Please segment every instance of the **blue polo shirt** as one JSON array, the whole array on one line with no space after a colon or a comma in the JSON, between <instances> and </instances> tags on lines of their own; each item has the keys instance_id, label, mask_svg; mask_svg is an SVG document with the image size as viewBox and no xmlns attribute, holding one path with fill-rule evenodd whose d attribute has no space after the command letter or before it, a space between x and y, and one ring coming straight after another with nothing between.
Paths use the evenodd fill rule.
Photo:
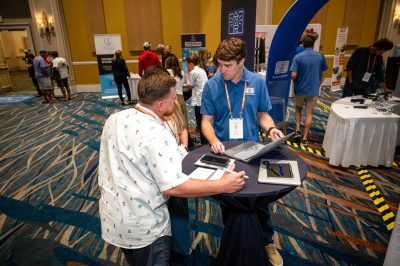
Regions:
<instances>
[{"instance_id":1,"label":"blue polo shirt","mask_svg":"<svg viewBox=\"0 0 400 266\"><path fill-rule=\"evenodd\" d=\"M295 55L290 71L293 72L297 72L297 76L294 82L294 94L297 96L318 96L319 92L321 72L328 69L326 61L324 56L320 53L315 51L311 48L306 48L304 51L296 55Z\"/></svg>"},{"instance_id":2,"label":"blue polo shirt","mask_svg":"<svg viewBox=\"0 0 400 266\"><path fill-rule=\"evenodd\" d=\"M243 112L243 118L244 136L243 140L248 141L257 141L258 137L259 125L257 117L257 112L267 112L272 109L267 89L265 80L256 74L244 68L242 78L237 84L224 80L221 73L219 72L205 84L203 91L201 107L201 114L206 115L213 116L214 120L213 125L215 133L219 140L224 141L229 141L229 111L224 84L227 84L230 102L232 110L233 118L239 118L241 109L245 82L247 82L247 90Z\"/></svg>"}]
</instances>

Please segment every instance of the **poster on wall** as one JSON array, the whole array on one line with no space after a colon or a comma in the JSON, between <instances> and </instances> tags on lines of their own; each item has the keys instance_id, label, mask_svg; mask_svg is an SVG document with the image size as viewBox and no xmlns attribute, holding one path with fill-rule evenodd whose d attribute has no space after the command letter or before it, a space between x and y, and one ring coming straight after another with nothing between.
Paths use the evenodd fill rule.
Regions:
<instances>
[{"instance_id":1,"label":"poster on wall","mask_svg":"<svg viewBox=\"0 0 400 266\"><path fill-rule=\"evenodd\" d=\"M199 53L199 51L205 47L206 47L206 43L205 34L203 33L195 33L191 34L182 34L181 37L182 57L183 58L182 63L182 70L186 72L186 64L184 60L187 56L188 57L194 53Z\"/></svg>"},{"instance_id":2,"label":"poster on wall","mask_svg":"<svg viewBox=\"0 0 400 266\"><path fill-rule=\"evenodd\" d=\"M337 29L337 31L335 49L334 55L334 59L332 68L331 91L336 91L341 89L341 79L343 75L343 69L346 46L346 45L348 34L348 27L346 26L342 26Z\"/></svg>"},{"instance_id":3,"label":"poster on wall","mask_svg":"<svg viewBox=\"0 0 400 266\"><path fill-rule=\"evenodd\" d=\"M102 99L109 98L114 98L118 97L117 87L114 80L112 72L112 61L114 54L116 50L122 50L121 38L120 34L94 34L94 40L99 72L100 78L100 82L102 94Z\"/></svg>"}]
</instances>

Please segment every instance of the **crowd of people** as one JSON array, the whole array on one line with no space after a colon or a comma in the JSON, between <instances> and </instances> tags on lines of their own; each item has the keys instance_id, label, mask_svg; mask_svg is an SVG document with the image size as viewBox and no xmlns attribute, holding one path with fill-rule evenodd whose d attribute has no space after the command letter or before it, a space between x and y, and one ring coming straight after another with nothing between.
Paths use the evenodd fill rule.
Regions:
<instances>
[{"instance_id":1,"label":"crowd of people","mask_svg":"<svg viewBox=\"0 0 400 266\"><path fill-rule=\"evenodd\" d=\"M200 144L210 144L210 152L217 154L225 154L224 142L233 140L258 141L260 128L273 140L282 138L284 134L278 129L269 113L272 107L265 81L262 77L245 67L246 53L245 42L239 38L227 38L219 44L211 61L211 53L205 48L185 58L188 74L182 71L179 60L169 45L158 45L156 53L151 51L151 42L144 42L138 65L140 80L138 86L139 102L134 107L113 114L106 121L101 139L98 178L101 195L99 207L103 240L121 248L129 265L168 265L170 244L171 228L167 204L169 197L194 197L234 192L243 189L245 172L234 172L234 163L219 181L190 179L182 170L182 161L191 145L188 130L188 118L183 90L192 90L191 104L194 108L196 124L200 134ZM308 137L312 122L312 112L319 95L319 90L328 68L324 55L312 49L318 36L315 32L302 36L303 49L295 55L290 70L294 83L296 126L296 137L304 147L308 145ZM348 74L342 97L371 94L379 87L387 89L384 84L384 67L382 54L393 47L393 42L382 38L369 47L356 49L347 65ZM54 103L58 101L54 95L54 86L60 87L65 101L72 99L68 81L69 73L68 62L55 51L51 52L41 49L36 57L28 49L24 59L38 96L43 96L46 103ZM255 211L261 226L266 256L272 265L283 265L283 259L276 247L273 238L274 232L268 205ZM132 103L128 79L130 75L121 51L117 50L113 56L112 70L121 103L126 105L122 92L124 86L128 103ZM306 106L304 132L300 132L303 105ZM221 205L224 223L230 213Z\"/></svg>"},{"instance_id":2,"label":"crowd of people","mask_svg":"<svg viewBox=\"0 0 400 266\"><path fill-rule=\"evenodd\" d=\"M63 95L63 100L66 101L73 99L68 81L69 75L69 66L65 58L59 56L58 51L48 51L40 48L38 57L32 54L31 50L25 50L25 55L24 60L30 77L37 91L37 97L44 97L44 103L55 103L59 101L56 97L53 88L58 87L61 91Z\"/></svg>"}]
</instances>

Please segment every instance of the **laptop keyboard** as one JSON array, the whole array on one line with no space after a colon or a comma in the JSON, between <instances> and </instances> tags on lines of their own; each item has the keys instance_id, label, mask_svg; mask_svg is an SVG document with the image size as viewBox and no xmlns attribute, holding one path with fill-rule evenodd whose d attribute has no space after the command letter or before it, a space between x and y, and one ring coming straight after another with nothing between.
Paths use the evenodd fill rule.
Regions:
<instances>
[{"instance_id":1,"label":"laptop keyboard","mask_svg":"<svg viewBox=\"0 0 400 266\"><path fill-rule=\"evenodd\" d=\"M265 146L261 144L257 145L255 145L248 148L242 151L235 154L236 157L241 158L245 160L250 158L252 157L260 150Z\"/></svg>"}]
</instances>

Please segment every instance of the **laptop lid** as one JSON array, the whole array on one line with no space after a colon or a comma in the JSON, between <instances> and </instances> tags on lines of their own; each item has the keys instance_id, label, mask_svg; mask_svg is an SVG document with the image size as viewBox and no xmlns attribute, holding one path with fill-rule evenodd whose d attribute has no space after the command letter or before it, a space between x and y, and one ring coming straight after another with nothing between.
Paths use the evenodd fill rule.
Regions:
<instances>
[{"instance_id":1,"label":"laptop lid","mask_svg":"<svg viewBox=\"0 0 400 266\"><path fill-rule=\"evenodd\" d=\"M255 142L246 142L225 151L225 154L230 157L247 163L275 149L281 145L287 140L295 134L295 131L281 138L264 145L259 143ZM258 146L262 145L262 147Z\"/></svg>"}]
</instances>

